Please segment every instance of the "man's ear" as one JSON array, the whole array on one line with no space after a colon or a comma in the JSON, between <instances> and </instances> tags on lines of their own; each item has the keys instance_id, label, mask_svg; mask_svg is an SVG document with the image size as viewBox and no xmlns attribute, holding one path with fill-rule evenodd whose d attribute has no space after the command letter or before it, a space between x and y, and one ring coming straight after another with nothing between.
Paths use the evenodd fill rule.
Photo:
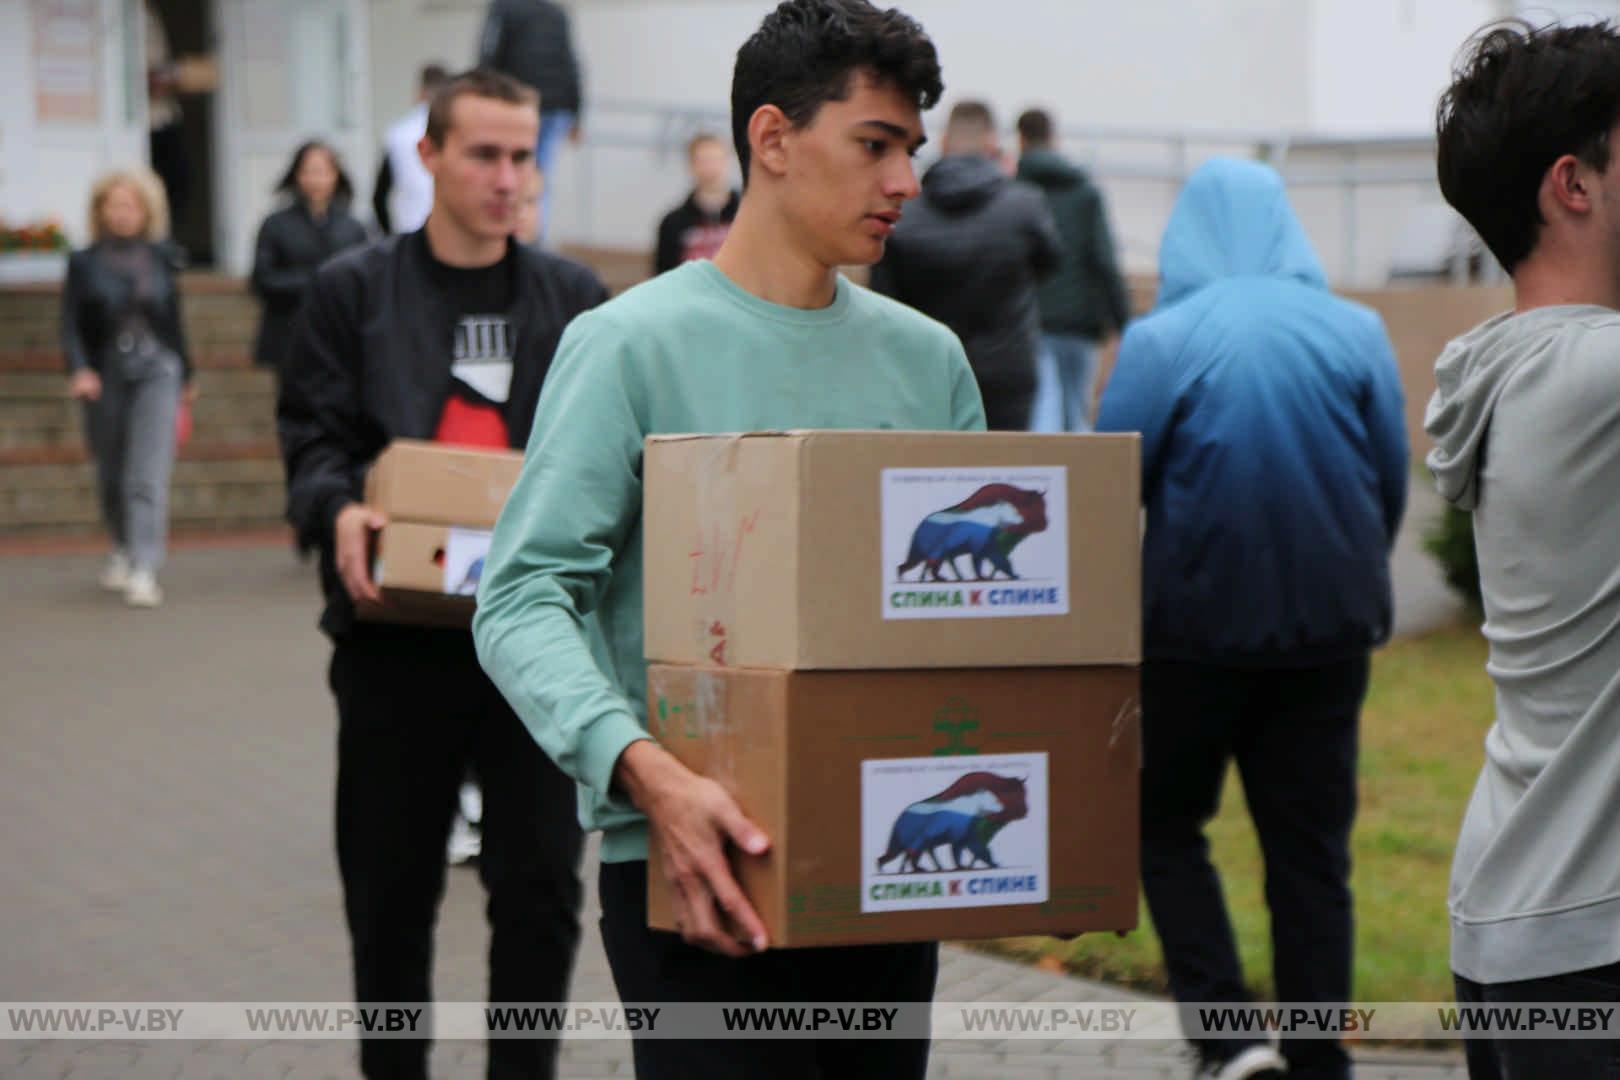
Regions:
<instances>
[{"instance_id":1,"label":"man's ear","mask_svg":"<svg viewBox=\"0 0 1620 1080\"><path fill-rule=\"evenodd\" d=\"M786 142L794 127L779 107L768 104L759 107L750 118L747 129L752 161L757 166L776 176L782 176L787 170L787 153Z\"/></svg>"},{"instance_id":2,"label":"man's ear","mask_svg":"<svg viewBox=\"0 0 1620 1080\"><path fill-rule=\"evenodd\" d=\"M1549 168L1543 180L1542 193L1557 207L1568 213L1582 215L1590 212L1595 200L1596 179L1594 170L1573 155L1567 154L1558 158Z\"/></svg>"},{"instance_id":3,"label":"man's ear","mask_svg":"<svg viewBox=\"0 0 1620 1080\"><path fill-rule=\"evenodd\" d=\"M434 173L437 165L437 160L442 153L442 148L433 142L429 136L424 134L419 140L416 146L420 160L429 173Z\"/></svg>"}]
</instances>

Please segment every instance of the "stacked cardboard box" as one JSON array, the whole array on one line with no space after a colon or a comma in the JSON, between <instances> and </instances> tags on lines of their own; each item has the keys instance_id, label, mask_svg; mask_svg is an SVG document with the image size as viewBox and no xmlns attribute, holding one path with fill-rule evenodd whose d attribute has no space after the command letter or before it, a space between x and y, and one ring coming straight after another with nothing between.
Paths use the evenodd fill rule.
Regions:
<instances>
[{"instance_id":1,"label":"stacked cardboard box","mask_svg":"<svg viewBox=\"0 0 1620 1080\"><path fill-rule=\"evenodd\" d=\"M365 503L386 513L389 521L379 536L372 574L383 596L382 605L359 608L358 614L372 620L455 627L469 627L474 609L474 596L494 525L520 471L523 456L515 451L487 450L400 439L393 442L379 455L366 476Z\"/></svg>"},{"instance_id":2,"label":"stacked cardboard box","mask_svg":"<svg viewBox=\"0 0 1620 1080\"><path fill-rule=\"evenodd\" d=\"M773 841L765 856L734 855L736 874L778 947L1128 929L1136 924L1140 620L1139 450L1137 437L821 431L730 436L655 436L646 447L644 513L649 728L687 766L724 784ZM654 842L649 871L649 923L673 929L673 909Z\"/></svg>"}]
</instances>

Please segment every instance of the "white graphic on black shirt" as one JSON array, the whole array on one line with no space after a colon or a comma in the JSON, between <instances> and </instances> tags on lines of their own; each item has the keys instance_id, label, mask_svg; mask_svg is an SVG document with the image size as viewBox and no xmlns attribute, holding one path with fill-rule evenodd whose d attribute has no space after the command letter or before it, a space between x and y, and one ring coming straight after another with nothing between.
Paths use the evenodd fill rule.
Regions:
<instances>
[{"instance_id":1,"label":"white graphic on black shirt","mask_svg":"<svg viewBox=\"0 0 1620 1080\"><path fill-rule=\"evenodd\" d=\"M513 369L513 348L511 328L505 316L500 314L480 314L462 317L455 328L453 342L452 375L479 396L497 405L505 403L509 395Z\"/></svg>"}]
</instances>

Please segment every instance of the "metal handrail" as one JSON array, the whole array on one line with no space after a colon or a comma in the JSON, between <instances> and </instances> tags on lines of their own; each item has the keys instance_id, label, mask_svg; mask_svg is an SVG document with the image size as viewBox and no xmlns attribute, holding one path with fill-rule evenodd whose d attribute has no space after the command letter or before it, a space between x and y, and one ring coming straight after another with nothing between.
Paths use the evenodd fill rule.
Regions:
<instances>
[{"instance_id":1,"label":"metal handrail","mask_svg":"<svg viewBox=\"0 0 1620 1080\"><path fill-rule=\"evenodd\" d=\"M1271 129L1165 130L1102 126L1061 128L1058 141L1102 181L1161 184L1178 190L1208 150L1224 150L1270 162L1291 189L1342 189L1340 279L1350 283L1355 277L1359 230L1357 195L1362 188L1389 186L1433 186L1436 182L1432 164L1393 164L1360 160L1362 152L1423 152L1426 160L1434 143L1433 136L1378 134L1352 136L1297 133ZM702 130L729 135L729 110L715 106L619 98L591 101L584 126L584 149L646 150L663 157L682 153L688 138ZM1478 254L1478 243L1463 227L1450 255L1452 278L1465 281L1470 260ZM1298 153L1339 151L1337 162L1299 162ZM1141 160L1140 147L1154 147L1163 151L1163 162ZM590 153L583 155L587 182L594 188L595 166ZM594 232L594 208L588 210L587 228ZM627 131L619 120L627 120L639 130Z\"/></svg>"}]
</instances>

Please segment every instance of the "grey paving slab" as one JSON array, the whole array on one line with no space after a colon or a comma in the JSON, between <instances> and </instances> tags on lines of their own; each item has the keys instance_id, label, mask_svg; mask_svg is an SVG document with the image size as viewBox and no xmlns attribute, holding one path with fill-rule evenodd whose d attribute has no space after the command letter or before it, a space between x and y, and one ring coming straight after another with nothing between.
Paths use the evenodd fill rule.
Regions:
<instances>
[{"instance_id":1,"label":"grey paving slab","mask_svg":"<svg viewBox=\"0 0 1620 1080\"><path fill-rule=\"evenodd\" d=\"M98 560L88 556L0 556L0 592L7 604L0 626L0 723L6 742L0 769L0 889L7 917L0 924L0 1001L347 1001L348 952L332 844L335 719L325 683L326 645L317 630L314 574L278 547L178 551L164 576L169 602L158 611L130 611L92 585ZM356 1049L348 1042L9 1042L0 1042L0 1076L10 1080L201 1080L354 1078ZM987 1040L939 1042L930 1076L1018 1078L1186 1076L1190 1070L1180 1047L1161 1043ZM939 995L946 1001L1124 1001L1136 996L958 948L944 950ZM476 875L452 871L440 917L434 986L446 1000L481 1000L487 939ZM575 1000L613 1000L612 984L595 926L594 873L587 871L586 931L572 986ZM564 1044L563 1077L630 1076L628 1043L577 1041ZM1358 1070L1358 1080L1421 1080L1462 1075L1454 1060L1383 1058ZM451 1041L434 1047L435 1077L478 1077L485 1061L481 1043Z\"/></svg>"}]
</instances>

